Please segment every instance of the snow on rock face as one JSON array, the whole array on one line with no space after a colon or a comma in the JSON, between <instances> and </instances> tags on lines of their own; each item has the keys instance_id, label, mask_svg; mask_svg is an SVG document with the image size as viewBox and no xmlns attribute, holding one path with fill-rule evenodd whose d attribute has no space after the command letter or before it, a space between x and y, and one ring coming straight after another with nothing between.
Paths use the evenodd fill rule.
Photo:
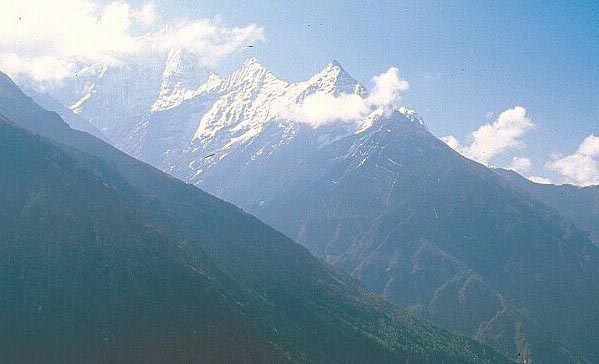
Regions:
<instances>
[{"instance_id":1,"label":"snow on rock face","mask_svg":"<svg viewBox=\"0 0 599 364\"><path fill-rule=\"evenodd\" d=\"M397 111L402 114L406 116L408 119L423 126L425 125L423 119L413 110L408 109L404 107L400 107Z\"/></svg>"},{"instance_id":2,"label":"snow on rock face","mask_svg":"<svg viewBox=\"0 0 599 364\"><path fill-rule=\"evenodd\" d=\"M353 78L335 61L330 62L319 72L305 81L291 83L281 80L274 75L255 58L251 58L227 77L210 79L177 107L158 111L153 114L146 126L148 130L161 129L143 143L148 147L135 155L185 181L199 185L218 195L219 191L214 189L211 181L217 181L227 174L258 167L283 156L292 163L309 157L311 153L343 138L369 130L379 119L390 116L383 108L376 109L358 123L333 123L315 126L287 116L287 111L301 104L308 96L318 93L336 96L352 94L364 97L368 95L367 90ZM421 119L412 111L402 108L396 112L402 115L401 119L422 124ZM168 146L155 147L166 140L170 141Z\"/></svg>"},{"instance_id":3,"label":"snow on rock face","mask_svg":"<svg viewBox=\"0 0 599 364\"><path fill-rule=\"evenodd\" d=\"M274 151L287 145L300 136L312 131L313 127L298 121L283 117L283 112L299 104L308 96L317 92L336 95L347 93L365 94L365 89L335 62L330 63L318 73L306 81L291 83L281 80L274 75L255 58L251 58L224 79L214 74L195 89L181 87L178 93L175 86L167 86L162 89L160 101L153 104L151 113L135 127L121 147L127 152L188 182L200 183L205 175L217 164L231 163L231 168L241 168L240 164L245 165L257 163L271 155ZM318 147L326 141L336 140L339 136L351 133L347 125L322 127L314 135L314 145ZM177 73L167 66L164 72L165 79Z\"/></svg>"},{"instance_id":4,"label":"snow on rock face","mask_svg":"<svg viewBox=\"0 0 599 364\"><path fill-rule=\"evenodd\" d=\"M71 110L88 120L99 129L118 147L122 147L123 142L131 128L143 119L158 94L162 72L158 68L156 64L125 64L116 66L103 66L102 71L95 74L95 78L89 77L88 84L82 95L71 103Z\"/></svg>"},{"instance_id":5,"label":"snow on rock face","mask_svg":"<svg viewBox=\"0 0 599 364\"><path fill-rule=\"evenodd\" d=\"M194 96L194 91L206 78L206 73L204 69L199 66L198 60L193 54L187 53L180 48L174 48L168 54L162 77L159 94L157 99L151 107L152 112L162 111L180 105L184 100Z\"/></svg>"},{"instance_id":6,"label":"snow on rock face","mask_svg":"<svg viewBox=\"0 0 599 364\"><path fill-rule=\"evenodd\" d=\"M96 127L116 146L125 150L133 143L131 134L147 121L152 112L175 107L187 98L191 97L194 90L206 80L208 74L193 55L178 48L173 48L164 59L160 57L153 59L134 59L124 60L118 64L104 65L100 64L87 67L78 72L74 79L47 91L56 99Z\"/></svg>"},{"instance_id":7,"label":"snow on rock face","mask_svg":"<svg viewBox=\"0 0 599 364\"><path fill-rule=\"evenodd\" d=\"M361 84L357 83L341 66L338 62L333 60L329 63L318 73L309 79L307 82L310 86L306 91L311 92L319 91L336 95L343 94L350 94L355 93L362 96L365 95L366 91Z\"/></svg>"},{"instance_id":8,"label":"snow on rock face","mask_svg":"<svg viewBox=\"0 0 599 364\"><path fill-rule=\"evenodd\" d=\"M382 109L375 109L357 123L332 123L325 125L313 125L290 116L289 110L295 110L309 95L322 94L338 97L347 95L368 96L367 90L347 73L337 61L331 61L320 71L305 81L290 83L277 78L255 58L250 58L239 68L224 78L214 74L209 75L194 56L174 47L164 60L152 60L142 64L132 62L115 66L96 66L82 72L78 81L68 87L71 109L100 129L118 148L186 181L199 184L214 171L214 167L234 170L262 163L267 159L276 157L275 152L286 154L293 149L294 158L301 159L312 150L321 148L346 136L366 131L387 115ZM422 123L421 119L412 111L402 108L397 111L413 122Z\"/></svg>"},{"instance_id":9,"label":"snow on rock face","mask_svg":"<svg viewBox=\"0 0 599 364\"><path fill-rule=\"evenodd\" d=\"M203 143L207 143L216 137L217 133L224 128L230 127L232 132L238 137L247 132L255 134L261 129L262 124L273 117L272 111L273 101L285 96L285 91L289 84L278 79L256 60L252 58L245 62L241 68L235 71L223 81L218 91L218 98L211 108L202 117L193 139Z\"/></svg>"},{"instance_id":10,"label":"snow on rock face","mask_svg":"<svg viewBox=\"0 0 599 364\"><path fill-rule=\"evenodd\" d=\"M281 116L283 111L288 110L303 101L307 96L318 92L335 95L354 93L360 95L365 94L365 89L355 80L335 61L329 63L318 73L306 81L295 83L289 83L279 79L271 73L254 57L245 62L243 66L224 80L219 91L219 97L210 110L203 115L193 139L197 143L208 144L219 138L224 138L228 140L222 146L225 150L238 143L243 143L260 134L266 124L274 120L280 123L281 128L290 129L294 127L294 122ZM217 135L224 130L228 131L222 135Z\"/></svg>"}]
</instances>

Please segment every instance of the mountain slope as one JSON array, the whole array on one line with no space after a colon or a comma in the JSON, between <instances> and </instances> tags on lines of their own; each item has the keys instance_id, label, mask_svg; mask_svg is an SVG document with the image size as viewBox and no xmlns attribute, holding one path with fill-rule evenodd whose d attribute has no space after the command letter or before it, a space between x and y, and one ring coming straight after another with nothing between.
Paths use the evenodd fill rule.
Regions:
<instances>
[{"instance_id":1,"label":"mountain slope","mask_svg":"<svg viewBox=\"0 0 599 364\"><path fill-rule=\"evenodd\" d=\"M428 133L422 126L399 112L393 118L382 120L364 133L346 137L325 147L309 149L310 158L298 158L305 146L298 145L285 154L261 160L260 168L234 178L233 183L245 182L248 190L256 189L260 195L229 193L237 188L223 183L228 177L205 179L203 187L242 206L303 244L313 252L349 272L385 298L411 308L419 315L512 353L528 354L536 362L574 362L577 350L591 352L597 340L593 328L597 326L597 312L592 303L597 297L597 251L580 231L564 222L554 213L525 199L499 180L489 171L456 155ZM587 342L567 343L570 338L586 338ZM274 188L263 180L282 181ZM584 313L577 308L580 302L586 302Z\"/></svg>"},{"instance_id":2,"label":"mountain slope","mask_svg":"<svg viewBox=\"0 0 599 364\"><path fill-rule=\"evenodd\" d=\"M38 92L32 89L26 91L26 94L31 97L33 101L45 109L51 111L55 112L60 115L65 122L72 128L78 130L86 132L100 139L105 140L105 138L101 132L89 122L73 112L64 106L47 93L42 92Z\"/></svg>"},{"instance_id":3,"label":"mountain slope","mask_svg":"<svg viewBox=\"0 0 599 364\"><path fill-rule=\"evenodd\" d=\"M248 319L252 302L249 294L228 280L203 258L192 257L162 233L152 227L132 209L116 188L84 168L66 153L42 138L32 136L1 120L0 126L2 205L0 223L2 289L0 295L2 324L0 330L0 356L3 362L36 363L120 363L187 362L191 360L206 362L285 362L285 355L255 323Z\"/></svg>"},{"instance_id":4,"label":"mountain slope","mask_svg":"<svg viewBox=\"0 0 599 364\"><path fill-rule=\"evenodd\" d=\"M599 244L599 186L593 186L583 187L568 185L537 184L512 171L503 169L494 170L503 177L546 205L558 211L575 223L581 228L589 232L595 242Z\"/></svg>"},{"instance_id":5,"label":"mountain slope","mask_svg":"<svg viewBox=\"0 0 599 364\"><path fill-rule=\"evenodd\" d=\"M599 297L598 276L599 254L585 233L563 219L556 212L529 198L487 169L457 155L429 133L415 113L402 108L389 116L377 109L358 124L332 123L317 127L285 117L276 111L297 106L309 93L322 92L335 95L351 93L363 95L367 92L334 61L309 80L291 84L278 79L253 59L226 78L213 77L177 106L155 111L133 137L129 152L173 175L202 187L212 194L239 205L309 248L310 251L359 278L372 290L426 318L494 346L514 357L525 357L528 362L555 363L597 361L599 314L594 303Z\"/></svg>"},{"instance_id":6,"label":"mountain slope","mask_svg":"<svg viewBox=\"0 0 599 364\"><path fill-rule=\"evenodd\" d=\"M507 352L528 351L524 346L530 346L532 359L542 363L575 361L558 355L567 347L574 352L581 351L593 358L597 337L598 313L594 303L599 293L596 277L598 270L598 252L583 233L551 211L522 196L483 167L463 159L448 149L417 124L397 113L393 118L382 120L365 134L346 138L311 154L313 158L293 164L287 158L288 170L301 171L273 200L245 201L242 205L337 266L343 268L391 301L410 307L419 315L503 349ZM277 163L277 167L268 168L269 174L283 166Z\"/></svg>"},{"instance_id":7,"label":"mountain slope","mask_svg":"<svg viewBox=\"0 0 599 364\"><path fill-rule=\"evenodd\" d=\"M24 224L14 226L4 241L8 259L14 259L4 276L9 305L1 307L20 314L2 316L16 320L4 330L34 327L38 334L29 337L49 346L46 352L56 353L56 362L79 362L74 357L89 351L100 362L186 362L192 354L208 362L299 362L303 363L428 362L507 362L490 349L415 320L395 307L364 293L356 282L312 257L304 248L240 210L133 159L90 135L72 130L54 114L41 109L27 98L11 82L1 82L0 113L21 127L53 139L53 144L3 124L6 151L3 162L12 171L2 183L12 187L2 199L23 195L31 198L12 201L3 216L9 216L16 211L27 211ZM56 304L49 320L37 320L27 301L11 298L19 295L20 279L38 283L52 297L37 300ZM161 342L152 350L126 354L136 344L122 340L127 335L108 335L107 341L116 340L117 349L99 347L106 337L100 327L90 327L98 318L108 320L109 332L124 333L134 318L141 328L132 335L142 348ZM37 361L35 357L28 357L27 346L3 347L3 355ZM26 236L36 253L32 263L19 249L21 241L15 235ZM198 340L192 330L203 317L207 320ZM71 306L56 303L57 292L66 292ZM75 325L51 329L66 316ZM62 278L57 285L46 287L48 278L55 274ZM73 343L73 337L80 338L70 351L60 351L57 347ZM48 344L44 332L55 333L59 339ZM141 313L131 319L128 307L142 308ZM98 287L104 294L96 298L88 287ZM47 223L32 227L28 220ZM83 313L82 305L90 311L89 317ZM2 331L2 337L7 337L13 331ZM98 229L88 227L97 220ZM24 176L15 182L11 176ZM13 272L20 267L28 268L20 272ZM157 309L151 302L161 302ZM87 294L76 296L80 290Z\"/></svg>"}]
</instances>

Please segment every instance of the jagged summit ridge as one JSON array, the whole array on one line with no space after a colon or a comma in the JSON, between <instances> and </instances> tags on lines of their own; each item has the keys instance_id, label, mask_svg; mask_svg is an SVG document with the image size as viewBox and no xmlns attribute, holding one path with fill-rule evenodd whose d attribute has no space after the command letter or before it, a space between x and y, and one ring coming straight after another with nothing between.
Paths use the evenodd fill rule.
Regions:
<instances>
[{"instance_id":1,"label":"jagged summit ridge","mask_svg":"<svg viewBox=\"0 0 599 364\"><path fill-rule=\"evenodd\" d=\"M138 145L128 152L190 183L201 185L203 180L212 173L212 169L226 164L235 169L254 168L281 151L301 148L295 152L307 157L314 148L320 148L348 136L369 130L383 118L389 123L412 122L422 125L422 120L412 111L402 107L392 112L381 107L373 109L368 115L355 121L329 122L322 125L314 125L293 115L292 111L299 109L308 97L319 94L337 97L344 95L357 95L363 98L368 97L368 91L336 61L329 62L315 74L303 81L289 82L280 79L271 72L256 58L250 58L226 77L213 75L178 106L154 112L139 131L140 137L136 135L131 139L138 140Z\"/></svg>"},{"instance_id":2,"label":"jagged summit ridge","mask_svg":"<svg viewBox=\"0 0 599 364\"><path fill-rule=\"evenodd\" d=\"M354 94L366 97L368 91L346 71L337 60L331 60L318 72L304 81L290 83L277 77L255 57L248 58L240 67L225 77L209 73L200 63L196 55L174 46L163 60L153 59L146 63L132 62L115 66L97 65L81 72L81 77L65 88L66 95L52 96L71 106L71 109L102 131L112 143L128 152L139 150L140 136L145 135L153 120L164 116L153 116L182 106L187 131L190 123L188 116L192 113L196 123L194 134L185 136L186 141L200 141L204 143L214 138L217 132L225 128L232 128L222 146L248 141L251 137L259 134L264 124L276 120L285 124L293 123L286 112L302 104L305 98L316 93L333 95ZM364 122L370 123L378 113L374 112ZM176 125L171 125L171 129L176 129Z\"/></svg>"},{"instance_id":3,"label":"jagged summit ridge","mask_svg":"<svg viewBox=\"0 0 599 364\"><path fill-rule=\"evenodd\" d=\"M336 97L353 94L363 98L368 97L368 90L348 73L338 61L330 61L311 77L299 82L288 82L276 76L255 57L245 60L242 65L226 76L210 73L200 63L196 56L179 48L173 48L162 61L156 59L146 64L131 63L116 67L100 66L91 68L85 75L85 87L78 84L79 96L74 98L75 111L103 132L113 144L125 151L189 182L195 183L202 179L207 170L223 159L236 158L237 154L252 145L257 148L244 164L260 160L273 151L291 145L294 139L299 138L310 145L320 146L348 135L368 130L382 118L393 118L389 110L374 109L367 115L354 121L338 123L334 121L321 125L311 124L296 113L310 96L324 95ZM420 118L406 109L398 109L404 118L423 124Z\"/></svg>"},{"instance_id":4,"label":"jagged summit ridge","mask_svg":"<svg viewBox=\"0 0 599 364\"><path fill-rule=\"evenodd\" d=\"M336 62L331 62L315 75L305 81L290 83L281 80L275 76L255 58L250 58L244 62L243 66L232 72L230 76L225 79L217 91L218 97L210 109L201 117L197 131L194 135L193 140L203 143L209 143L215 138L217 133L224 128L230 127L228 140L220 147L226 149L237 143L244 142L257 135L263 130L266 123L277 119L284 124L290 124L291 120L282 120L280 111L289 109L302 102L305 97L316 92L331 94L363 92L363 88Z\"/></svg>"}]
</instances>

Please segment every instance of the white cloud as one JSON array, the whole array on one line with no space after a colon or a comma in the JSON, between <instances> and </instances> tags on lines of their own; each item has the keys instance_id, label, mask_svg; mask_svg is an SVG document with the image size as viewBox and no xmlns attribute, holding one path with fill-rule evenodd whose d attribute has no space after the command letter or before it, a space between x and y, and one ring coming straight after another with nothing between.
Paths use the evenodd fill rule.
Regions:
<instances>
[{"instance_id":1,"label":"white cloud","mask_svg":"<svg viewBox=\"0 0 599 364\"><path fill-rule=\"evenodd\" d=\"M534 176L528 175L532 167L532 163L530 159L526 157L513 157L508 167L507 168L512 170L518 173L533 182L541 184L550 184L552 183L551 179L545 177L539 176Z\"/></svg>"},{"instance_id":2,"label":"white cloud","mask_svg":"<svg viewBox=\"0 0 599 364\"><path fill-rule=\"evenodd\" d=\"M355 120L362 116L367 114L370 110L361 96L354 94L343 94L336 96L321 92L307 96L300 106L289 111L293 114L289 116L298 120L317 126L336 120L346 122Z\"/></svg>"},{"instance_id":3,"label":"white cloud","mask_svg":"<svg viewBox=\"0 0 599 364\"><path fill-rule=\"evenodd\" d=\"M551 184L553 183L549 178L537 176L530 176L526 178L535 183L542 184Z\"/></svg>"},{"instance_id":4,"label":"white cloud","mask_svg":"<svg viewBox=\"0 0 599 364\"><path fill-rule=\"evenodd\" d=\"M142 6L139 11L134 14L135 19L141 23L144 24L150 24L154 22L156 20L157 16L157 10L155 4L154 5L153 1Z\"/></svg>"},{"instance_id":5,"label":"white cloud","mask_svg":"<svg viewBox=\"0 0 599 364\"><path fill-rule=\"evenodd\" d=\"M511 162L508 168L517 172L521 174L525 174L529 172L531 168L531 161L529 158L523 157L513 157Z\"/></svg>"},{"instance_id":6,"label":"white cloud","mask_svg":"<svg viewBox=\"0 0 599 364\"><path fill-rule=\"evenodd\" d=\"M8 54L0 54L0 71L5 72L11 76L16 77L22 74L26 74L34 80L38 81L55 80L61 80L73 74L75 70L75 63L49 56L30 57L26 58L20 57L15 54L10 53Z\"/></svg>"},{"instance_id":7,"label":"white cloud","mask_svg":"<svg viewBox=\"0 0 599 364\"><path fill-rule=\"evenodd\" d=\"M522 148L524 145L520 138L527 132L535 126L532 121L526 114L526 109L520 106L503 111L492 124L485 124L475 131L471 133L471 144L462 146L456 138L452 136L441 138L444 141L451 147L462 154L466 157L487 165L492 158L508 150Z\"/></svg>"},{"instance_id":8,"label":"white cloud","mask_svg":"<svg viewBox=\"0 0 599 364\"><path fill-rule=\"evenodd\" d=\"M495 156L503 152L508 149L519 148L524 144L518 139L534 126L531 119L526 116L526 111L523 107L517 106L517 107L503 111L494 123L484 125L472 133L473 143L466 149L465 155L486 165Z\"/></svg>"},{"instance_id":9,"label":"white cloud","mask_svg":"<svg viewBox=\"0 0 599 364\"><path fill-rule=\"evenodd\" d=\"M157 32L153 33L151 38L152 46L150 48L161 52L165 52L176 46L198 55L200 62L205 65L209 66L213 66L226 57L242 49L245 49L246 45L265 40L263 29L253 24L244 27L226 28L221 26L212 20L206 19L199 20L185 20L170 24Z\"/></svg>"},{"instance_id":10,"label":"white cloud","mask_svg":"<svg viewBox=\"0 0 599 364\"><path fill-rule=\"evenodd\" d=\"M441 140L446 143L449 147L461 153L462 148L461 144L457 138L452 135L447 136L443 137L442 136Z\"/></svg>"},{"instance_id":11,"label":"white cloud","mask_svg":"<svg viewBox=\"0 0 599 364\"><path fill-rule=\"evenodd\" d=\"M156 25L158 15L156 6L150 2L136 8L123 1L101 3L94 0L18 0L4 6L0 16L0 69L14 76L25 74L37 81L62 79L84 65L92 63L115 63L126 57L131 57L149 52L163 52L168 46L179 45L197 54L201 62L211 65L243 48L246 43L265 39L263 29L255 25L238 28L228 28L213 20L180 20L176 24L168 23L163 28Z\"/></svg>"},{"instance_id":12,"label":"white cloud","mask_svg":"<svg viewBox=\"0 0 599 364\"><path fill-rule=\"evenodd\" d=\"M589 135L581 143L575 153L564 157L553 156L553 160L546 163L545 167L560 174L566 178L566 182L584 186L599 184L599 136Z\"/></svg>"},{"instance_id":13,"label":"white cloud","mask_svg":"<svg viewBox=\"0 0 599 364\"><path fill-rule=\"evenodd\" d=\"M407 81L400 77L398 68L392 67L385 72L379 75L373 77L372 81L374 86L365 101L366 105L372 108L376 108L380 107L387 108L394 108L398 106L397 103L400 98L400 93L409 89L409 84Z\"/></svg>"},{"instance_id":14,"label":"white cloud","mask_svg":"<svg viewBox=\"0 0 599 364\"><path fill-rule=\"evenodd\" d=\"M578 154L594 157L599 156L599 137L594 135L590 135L585 138L579 147L577 151Z\"/></svg>"},{"instance_id":15,"label":"white cloud","mask_svg":"<svg viewBox=\"0 0 599 364\"><path fill-rule=\"evenodd\" d=\"M372 91L364 97L357 94L341 94L337 96L322 92L318 92L307 96L301 104L291 109L283 109L279 112L284 116L308 123L316 127L333 121L352 122L358 121L364 118L375 110L379 109L386 113L391 111L398 107L401 92L409 89L409 83L400 76L398 68L392 67L385 72L372 78Z\"/></svg>"}]
</instances>

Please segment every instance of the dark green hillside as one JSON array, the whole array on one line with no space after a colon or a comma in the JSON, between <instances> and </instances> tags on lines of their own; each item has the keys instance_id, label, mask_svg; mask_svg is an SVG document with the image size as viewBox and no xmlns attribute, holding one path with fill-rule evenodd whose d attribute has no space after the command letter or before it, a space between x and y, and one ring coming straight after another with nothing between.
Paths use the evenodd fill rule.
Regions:
<instances>
[{"instance_id":1,"label":"dark green hillside","mask_svg":"<svg viewBox=\"0 0 599 364\"><path fill-rule=\"evenodd\" d=\"M0 242L0 274L2 285L0 296L1 327L0 356L3 362L59 363L70 362L102 363L107 362L186 362L196 358L205 362L250 361L280 362L284 356L247 317L244 306L249 296L238 286L226 279L200 256L193 258L170 239L155 229L125 202L117 189L91 173L49 142L27 134L4 122L0 122L0 162L3 172L0 176Z\"/></svg>"}]
</instances>

